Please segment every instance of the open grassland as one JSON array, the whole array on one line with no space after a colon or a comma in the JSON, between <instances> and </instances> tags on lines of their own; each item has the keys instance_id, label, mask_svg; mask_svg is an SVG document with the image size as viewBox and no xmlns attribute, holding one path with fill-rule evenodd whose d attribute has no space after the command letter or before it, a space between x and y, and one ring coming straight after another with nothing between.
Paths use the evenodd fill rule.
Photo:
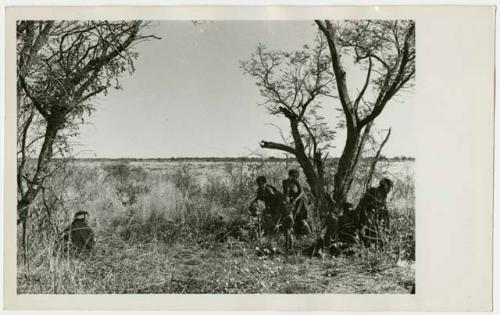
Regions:
<instances>
[{"instance_id":1,"label":"open grassland","mask_svg":"<svg viewBox=\"0 0 500 315\"><path fill-rule=\"evenodd\" d=\"M395 181L395 188L388 201L392 222L384 250L357 246L353 256L331 256L309 257L301 254L301 249L312 243L319 232L320 220L317 213L309 213L315 233L299 241L295 250L289 253L270 253L267 248L280 248L284 241L281 237L263 238L253 235L255 224L248 216L247 207L255 192L254 178L262 173L278 188L289 167L298 167L290 162L158 162L74 161L67 164L50 182L51 190L37 200L30 222L27 246L27 264L23 259L20 244L18 254L18 293L275 293L407 293L414 280L414 161L395 162L380 161L375 178L389 177ZM71 219L72 214L82 209L90 213L90 224L96 233L96 247L89 255L77 256L56 250L57 234ZM351 192L350 201L356 204L360 197L364 170L361 166L359 178Z\"/></svg>"}]
</instances>

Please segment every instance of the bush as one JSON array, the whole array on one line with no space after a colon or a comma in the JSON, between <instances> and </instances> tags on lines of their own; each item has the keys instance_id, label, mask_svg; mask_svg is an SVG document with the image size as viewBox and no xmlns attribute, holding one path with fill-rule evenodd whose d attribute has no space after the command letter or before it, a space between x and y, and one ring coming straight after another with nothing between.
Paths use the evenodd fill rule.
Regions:
<instances>
[{"instance_id":1,"label":"bush","mask_svg":"<svg viewBox=\"0 0 500 315\"><path fill-rule=\"evenodd\" d=\"M147 175L146 171L141 167L135 167L131 166L127 163L121 163L117 164L104 165L103 169L107 174L104 181L110 181L120 202L125 206L132 205L136 203L139 196L148 193L150 189L146 182Z\"/></svg>"},{"instance_id":2,"label":"bush","mask_svg":"<svg viewBox=\"0 0 500 315\"><path fill-rule=\"evenodd\" d=\"M363 265L366 270L373 272L377 272L387 268L394 267L401 261L415 261L415 246L414 209L407 209L407 212L392 212L391 219L391 223L389 229L380 228L377 232L378 236L378 240L374 241L370 245L366 245L359 241L353 246L354 255L359 258L359 262Z\"/></svg>"}]
</instances>

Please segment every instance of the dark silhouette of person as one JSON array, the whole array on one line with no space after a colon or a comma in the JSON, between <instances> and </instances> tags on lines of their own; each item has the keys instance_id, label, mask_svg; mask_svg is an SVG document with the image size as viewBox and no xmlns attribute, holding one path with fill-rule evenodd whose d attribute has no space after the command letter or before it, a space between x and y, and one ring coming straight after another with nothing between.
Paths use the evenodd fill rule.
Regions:
<instances>
[{"instance_id":1,"label":"dark silhouette of person","mask_svg":"<svg viewBox=\"0 0 500 315\"><path fill-rule=\"evenodd\" d=\"M292 208L292 221L294 233L300 235L306 235L310 233L310 229L309 225L307 221L307 202L305 198L305 194L303 189L298 179L300 175L299 171L292 168L289 172L289 177L282 182L283 188L283 192L285 199L287 203L291 204Z\"/></svg>"},{"instance_id":2,"label":"dark silhouette of person","mask_svg":"<svg viewBox=\"0 0 500 315\"><path fill-rule=\"evenodd\" d=\"M63 231L63 239L66 244L71 244L75 248L79 250L91 250L94 246L94 232L87 223L87 219L89 215L87 211L78 211L74 216L73 222Z\"/></svg>"},{"instance_id":3,"label":"dark silhouette of person","mask_svg":"<svg viewBox=\"0 0 500 315\"><path fill-rule=\"evenodd\" d=\"M322 247L333 255L338 255L341 253L353 253L349 250L356 241L357 236L358 219L356 211L353 209L353 205L346 201L341 208L337 208L339 213L335 215L334 211L330 211L325 218L325 226L326 228L325 233L318 243L315 245L318 249Z\"/></svg>"},{"instance_id":4,"label":"dark silhouette of person","mask_svg":"<svg viewBox=\"0 0 500 315\"><path fill-rule=\"evenodd\" d=\"M380 233L383 229L387 229L389 226L389 213L387 207L386 200L389 193L393 187L393 183L389 178L384 178L380 180L378 187L373 187L369 188L360 201L356 209L357 214L359 218L358 226L359 230L359 236L365 245L368 245L375 242L380 241Z\"/></svg>"},{"instance_id":5,"label":"dark silhouette of person","mask_svg":"<svg viewBox=\"0 0 500 315\"><path fill-rule=\"evenodd\" d=\"M359 217L352 204L348 202L345 202L342 211L338 219L338 240L342 243L346 245L351 245L355 243L359 224Z\"/></svg>"},{"instance_id":6,"label":"dark silhouette of person","mask_svg":"<svg viewBox=\"0 0 500 315\"><path fill-rule=\"evenodd\" d=\"M267 180L265 176L260 176L256 178L257 187L258 185L256 196L249 207L253 207L254 203L260 200L265 204L265 208L262 214L263 218L264 227L264 231L267 235L272 232L280 215L280 211L282 207L283 203L283 196L276 188L271 185L267 184Z\"/></svg>"}]
</instances>

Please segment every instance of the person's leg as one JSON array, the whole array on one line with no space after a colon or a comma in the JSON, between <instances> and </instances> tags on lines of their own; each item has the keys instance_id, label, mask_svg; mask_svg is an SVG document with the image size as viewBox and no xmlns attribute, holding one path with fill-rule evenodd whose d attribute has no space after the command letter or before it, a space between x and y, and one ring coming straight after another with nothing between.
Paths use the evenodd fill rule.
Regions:
<instances>
[{"instance_id":1,"label":"person's leg","mask_svg":"<svg viewBox=\"0 0 500 315\"><path fill-rule=\"evenodd\" d=\"M338 232L338 223L335 217L331 213L327 215L326 220L326 229L324 237L324 243L326 247L329 247L331 243L333 238L335 237Z\"/></svg>"},{"instance_id":2,"label":"person's leg","mask_svg":"<svg viewBox=\"0 0 500 315\"><path fill-rule=\"evenodd\" d=\"M274 228L273 223L273 219L270 213L266 212L268 213L264 213L263 218L263 222L264 234L267 236L271 235Z\"/></svg>"},{"instance_id":3,"label":"person's leg","mask_svg":"<svg viewBox=\"0 0 500 315\"><path fill-rule=\"evenodd\" d=\"M290 214L283 217L282 222L283 230L285 233L285 245L286 249L291 249L293 248L295 239L294 240L294 235L293 231L294 227L294 223L293 216Z\"/></svg>"},{"instance_id":4,"label":"person's leg","mask_svg":"<svg viewBox=\"0 0 500 315\"><path fill-rule=\"evenodd\" d=\"M293 249L295 241L292 229L287 229L285 233L285 239L286 237L285 244L285 249L289 250Z\"/></svg>"}]
</instances>

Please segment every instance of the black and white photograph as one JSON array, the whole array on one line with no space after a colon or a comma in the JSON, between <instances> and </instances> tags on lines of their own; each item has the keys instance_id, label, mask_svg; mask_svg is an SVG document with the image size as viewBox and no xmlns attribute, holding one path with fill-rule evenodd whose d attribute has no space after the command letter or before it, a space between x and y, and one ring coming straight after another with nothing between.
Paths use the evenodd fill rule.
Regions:
<instances>
[{"instance_id":1,"label":"black and white photograph","mask_svg":"<svg viewBox=\"0 0 500 315\"><path fill-rule=\"evenodd\" d=\"M16 20L17 156L17 294L326 294L413 294L418 291L415 274L415 215L420 210L415 207L416 135L414 123L416 60L415 34L420 24L410 19L295 20Z\"/></svg>"}]
</instances>

